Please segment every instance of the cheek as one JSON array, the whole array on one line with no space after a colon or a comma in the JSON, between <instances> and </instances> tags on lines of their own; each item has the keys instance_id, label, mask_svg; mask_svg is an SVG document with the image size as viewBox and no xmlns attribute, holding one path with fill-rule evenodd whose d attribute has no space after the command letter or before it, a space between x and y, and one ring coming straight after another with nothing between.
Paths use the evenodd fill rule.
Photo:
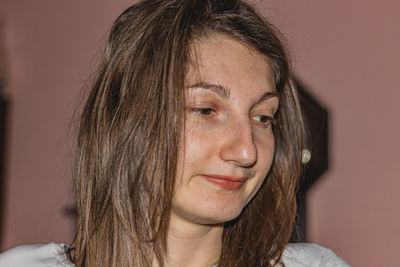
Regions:
<instances>
[{"instance_id":1,"label":"cheek","mask_svg":"<svg viewBox=\"0 0 400 267\"><path fill-rule=\"evenodd\" d=\"M271 168L274 156L274 150L275 144L272 137L267 143L265 140L261 143L257 143L258 160L255 167L256 175L257 178L252 181L248 186L247 191L247 198L245 204L246 206L250 202L259 190L261 186L265 180Z\"/></svg>"},{"instance_id":2,"label":"cheek","mask_svg":"<svg viewBox=\"0 0 400 267\"><path fill-rule=\"evenodd\" d=\"M206 138L203 134L199 134L198 131L190 130L188 130L185 135L185 159L189 159L195 155L197 155L202 152L202 142L205 146L207 143L205 142Z\"/></svg>"},{"instance_id":3,"label":"cheek","mask_svg":"<svg viewBox=\"0 0 400 267\"><path fill-rule=\"evenodd\" d=\"M185 131L185 154L184 156L186 160L194 159L200 157L204 157L213 153L216 149L216 145L219 137L217 131L211 131L199 129L192 127L192 129Z\"/></svg>"},{"instance_id":4,"label":"cheek","mask_svg":"<svg viewBox=\"0 0 400 267\"><path fill-rule=\"evenodd\" d=\"M258 157L258 164L260 172L267 174L269 171L273 161L275 152L275 141L273 136L272 134L268 137L270 138L265 139L257 145Z\"/></svg>"},{"instance_id":5,"label":"cheek","mask_svg":"<svg viewBox=\"0 0 400 267\"><path fill-rule=\"evenodd\" d=\"M215 135L211 134L204 131L192 130L185 131L184 148L183 152L181 155L180 167L181 165L180 171L185 179L190 179L190 175L191 176L196 174L196 170L200 171L208 159L211 159L216 146L215 139L216 141Z\"/></svg>"}]
</instances>

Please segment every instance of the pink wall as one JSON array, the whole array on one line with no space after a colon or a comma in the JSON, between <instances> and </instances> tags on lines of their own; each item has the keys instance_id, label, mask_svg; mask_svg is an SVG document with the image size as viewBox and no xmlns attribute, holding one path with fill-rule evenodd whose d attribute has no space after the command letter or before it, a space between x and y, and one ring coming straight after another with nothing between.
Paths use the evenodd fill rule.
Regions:
<instances>
[{"instance_id":1,"label":"pink wall","mask_svg":"<svg viewBox=\"0 0 400 267\"><path fill-rule=\"evenodd\" d=\"M294 47L296 73L331 110L331 168L327 175L313 188L308 197L309 205L309 230L310 240L330 247L355 266L400 266L400 259L398 255L398 240L400 236L400 195L398 191L400 184L400 140L400 106L398 102L400 98L400 86L398 80L400 68L400 18L398 14L400 2L388 0L378 1L371 0L357 1L322 1L314 0L292 1L275 0L270 5L279 10L274 16Z\"/></svg>"},{"instance_id":2,"label":"pink wall","mask_svg":"<svg viewBox=\"0 0 400 267\"><path fill-rule=\"evenodd\" d=\"M400 96L398 77L400 54L400 17L395 15L400 8L400 2L386 0L380 1L366 0L362 1L274 0L266 1L254 0L264 14L268 14L284 32L292 46L297 76L328 106L331 113L331 169L315 186L309 194L309 235L311 241L330 247L354 266L400 266L396 242L400 237L400 214L398 206L400 195L396 192L400 185L399 143L400 129L400 106L396 103ZM37 0L3 0L0 6L0 19L6 20L6 46L10 77L9 95L12 102L9 148L9 161L6 192L6 207L3 249L19 244L56 241L71 241L73 223L63 215L62 208L72 202L70 168L72 151L67 133L73 111L80 99L80 90L107 30L116 16L133 1L126 0L110 1L103 0L71 1Z\"/></svg>"},{"instance_id":3,"label":"pink wall","mask_svg":"<svg viewBox=\"0 0 400 267\"><path fill-rule=\"evenodd\" d=\"M0 15L5 22L6 47L10 76L9 95L11 102L9 153L9 162L6 189L6 207L3 234L4 238L2 248L6 248L25 243L48 242L52 240L68 242L72 241L73 222L63 214L63 207L72 203L71 176L72 147L71 142L73 132L70 128L73 112L81 98L81 88L89 72L89 68L95 60L96 52L100 49L102 40L114 19L131 1L101 1L97 0L85 1L23 0L19 1L9 0L2 0Z\"/></svg>"}]
</instances>

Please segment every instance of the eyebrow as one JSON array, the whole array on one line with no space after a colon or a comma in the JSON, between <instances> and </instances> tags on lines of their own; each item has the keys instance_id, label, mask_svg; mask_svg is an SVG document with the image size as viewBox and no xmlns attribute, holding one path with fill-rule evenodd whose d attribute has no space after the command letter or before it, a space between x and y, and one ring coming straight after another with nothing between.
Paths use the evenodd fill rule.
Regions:
<instances>
[{"instance_id":1,"label":"eyebrow","mask_svg":"<svg viewBox=\"0 0 400 267\"><path fill-rule=\"evenodd\" d=\"M200 88L212 91L218 95L223 98L227 98L227 100L230 96L230 90L221 85L217 84L210 83L204 82L199 82L187 88L189 89L196 88ZM265 101L273 97L279 97L278 93L274 90L275 91L268 91L263 94L252 106L253 107L264 101Z\"/></svg>"},{"instance_id":2,"label":"eyebrow","mask_svg":"<svg viewBox=\"0 0 400 267\"><path fill-rule=\"evenodd\" d=\"M188 87L189 89L194 88L200 88L212 91L218 95L223 98L229 98L230 96L230 90L222 86L223 85L208 83L204 82L200 82Z\"/></svg>"},{"instance_id":3,"label":"eyebrow","mask_svg":"<svg viewBox=\"0 0 400 267\"><path fill-rule=\"evenodd\" d=\"M279 96L277 92L275 91L268 91L264 93L252 106L252 108L261 103L264 101L265 101L273 97L277 97L279 101Z\"/></svg>"}]
</instances>

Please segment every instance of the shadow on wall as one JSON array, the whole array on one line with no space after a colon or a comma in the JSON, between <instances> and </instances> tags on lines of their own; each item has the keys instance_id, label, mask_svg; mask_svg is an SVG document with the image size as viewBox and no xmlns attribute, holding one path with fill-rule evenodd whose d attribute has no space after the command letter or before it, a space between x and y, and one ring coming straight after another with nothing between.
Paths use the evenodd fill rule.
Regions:
<instances>
[{"instance_id":1,"label":"shadow on wall","mask_svg":"<svg viewBox=\"0 0 400 267\"><path fill-rule=\"evenodd\" d=\"M4 47L4 23L0 19L0 229L2 229L4 220L3 216L4 210L5 194L4 190L5 186L5 182L6 150L6 132L7 119L8 103L6 95L7 78L6 67L6 61ZM3 238L0 231L0 245L3 239Z\"/></svg>"},{"instance_id":2,"label":"shadow on wall","mask_svg":"<svg viewBox=\"0 0 400 267\"><path fill-rule=\"evenodd\" d=\"M305 123L307 128L307 135L306 148L303 152L303 158L304 170L300 181L300 185L297 194L297 208L296 223L294 227L291 242L307 242L306 223L307 214L306 211L306 195L308 190L313 186L315 182L321 178L323 174L327 171L329 159L328 156L328 130L329 120L328 111L325 105L324 105L310 94L310 90L300 82L296 81L299 89L299 96L304 114Z\"/></svg>"}]
</instances>

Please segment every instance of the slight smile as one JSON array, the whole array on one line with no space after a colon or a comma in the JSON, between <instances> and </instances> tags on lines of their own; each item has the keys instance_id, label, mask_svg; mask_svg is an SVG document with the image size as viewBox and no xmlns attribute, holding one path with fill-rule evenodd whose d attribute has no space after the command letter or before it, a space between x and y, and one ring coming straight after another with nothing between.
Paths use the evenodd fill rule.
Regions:
<instances>
[{"instance_id":1,"label":"slight smile","mask_svg":"<svg viewBox=\"0 0 400 267\"><path fill-rule=\"evenodd\" d=\"M241 188L243 184L247 181L247 178L243 177L226 176L222 175L202 175L203 178L217 186L224 189L234 191L232 190L237 190Z\"/></svg>"}]
</instances>

